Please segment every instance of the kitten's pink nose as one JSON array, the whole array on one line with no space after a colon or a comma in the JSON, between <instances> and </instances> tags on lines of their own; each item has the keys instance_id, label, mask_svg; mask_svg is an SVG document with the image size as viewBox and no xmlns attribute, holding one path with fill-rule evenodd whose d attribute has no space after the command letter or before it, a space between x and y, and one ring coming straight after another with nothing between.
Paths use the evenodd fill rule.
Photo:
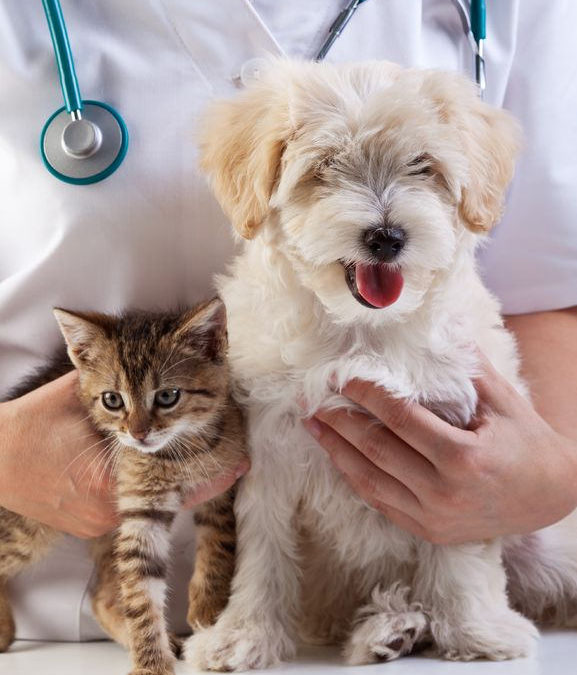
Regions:
<instances>
[{"instance_id":1,"label":"kitten's pink nose","mask_svg":"<svg viewBox=\"0 0 577 675\"><path fill-rule=\"evenodd\" d=\"M145 441L150 431L150 429L134 429L129 431L131 432L130 433L133 438L137 440L142 442Z\"/></svg>"}]
</instances>

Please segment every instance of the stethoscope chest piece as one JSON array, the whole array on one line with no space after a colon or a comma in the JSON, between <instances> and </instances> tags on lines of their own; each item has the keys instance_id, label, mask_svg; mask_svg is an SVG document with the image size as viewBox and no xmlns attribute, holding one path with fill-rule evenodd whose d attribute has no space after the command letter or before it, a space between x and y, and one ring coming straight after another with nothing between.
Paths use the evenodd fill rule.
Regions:
<instances>
[{"instance_id":1,"label":"stethoscope chest piece","mask_svg":"<svg viewBox=\"0 0 577 675\"><path fill-rule=\"evenodd\" d=\"M77 81L73 57L59 0L42 0L52 40L65 105L54 113L47 121L42 130L40 148L45 166L54 176L65 182L80 185L95 183L102 180L114 172L124 160L128 146L128 131L120 114L107 104L92 100L83 101Z\"/></svg>"},{"instance_id":2,"label":"stethoscope chest piece","mask_svg":"<svg viewBox=\"0 0 577 675\"><path fill-rule=\"evenodd\" d=\"M47 121L41 134L41 151L44 162L49 171L59 179L74 184L88 184L100 181L115 171L122 161L126 153L128 145L128 132L120 115L108 105L94 101L83 101L82 116L74 120L65 107L58 110Z\"/></svg>"}]
</instances>

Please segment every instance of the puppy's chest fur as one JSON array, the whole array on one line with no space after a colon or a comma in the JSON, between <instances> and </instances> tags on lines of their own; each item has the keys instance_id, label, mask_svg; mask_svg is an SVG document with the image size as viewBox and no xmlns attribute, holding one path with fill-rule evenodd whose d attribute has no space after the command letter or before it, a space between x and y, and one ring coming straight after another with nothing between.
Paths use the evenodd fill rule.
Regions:
<instances>
[{"instance_id":1,"label":"puppy's chest fur","mask_svg":"<svg viewBox=\"0 0 577 675\"><path fill-rule=\"evenodd\" d=\"M330 551L351 569L380 561L386 548L391 557L391 565L414 561L415 553L412 538L399 530L355 494L335 468L325 452L303 428L300 420L321 407L354 408L350 400L335 392L353 377L373 382L397 396L417 400L451 423L466 427L475 409L477 398L472 381L474 355L460 328L450 329L451 339L444 335L440 345L416 345L422 336L405 337L395 329L372 332L352 331L346 336L343 330L332 342L334 353L330 357L327 343L320 345L310 342L310 350L300 363L285 364L284 372L256 378L242 377L247 392L253 469L280 476L278 490L291 491L289 502L298 499L298 520L310 538L325 544L325 552ZM307 410L301 410L304 400Z\"/></svg>"}]
</instances>

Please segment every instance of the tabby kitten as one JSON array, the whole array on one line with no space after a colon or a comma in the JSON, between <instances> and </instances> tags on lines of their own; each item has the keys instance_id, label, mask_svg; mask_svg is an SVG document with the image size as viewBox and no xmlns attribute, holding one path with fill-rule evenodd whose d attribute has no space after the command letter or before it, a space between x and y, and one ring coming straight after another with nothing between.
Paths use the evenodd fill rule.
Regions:
<instances>
[{"instance_id":1,"label":"tabby kitten","mask_svg":"<svg viewBox=\"0 0 577 675\"><path fill-rule=\"evenodd\" d=\"M107 634L130 649L134 665L132 675L172 675L177 644L167 633L164 614L170 528L188 490L238 466L246 451L242 414L232 399L226 353L226 317L223 303L217 298L188 311L170 314L131 312L118 317L94 313L74 313L58 309L54 312L68 347L52 363L13 391L10 398L19 396L77 367L80 397L96 427L111 441L109 459L114 465L120 525L113 534L95 540L93 550L97 566L97 580L92 599L94 612ZM227 602L235 555L235 527L232 490L196 508L197 548L194 573L190 586L189 622L193 628L212 623ZM5 591L5 581L42 556L59 534L50 527L0 508L0 651L5 651L14 639L14 623Z\"/></svg>"}]
</instances>

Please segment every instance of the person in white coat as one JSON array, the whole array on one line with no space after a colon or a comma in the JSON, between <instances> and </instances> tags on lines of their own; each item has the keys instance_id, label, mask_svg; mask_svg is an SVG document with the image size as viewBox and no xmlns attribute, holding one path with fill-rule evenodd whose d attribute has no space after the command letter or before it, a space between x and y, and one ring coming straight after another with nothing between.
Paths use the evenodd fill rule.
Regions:
<instances>
[{"instance_id":1,"label":"person in white coat","mask_svg":"<svg viewBox=\"0 0 577 675\"><path fill-rule=\"evenodd\" d=\"M39 155L39 134L46 119L61 103L52 47L41 3L4 0L0 11L0 397L32 369L44 363L61 339L50 310L53 306L109 311L130 307L163 309L211 295L213 274L222 270L234 251L230 228L196 168L195 122L210 98L231 95L255 72L264 53L313 58L344 3L340 0L195 0L62 0L83 95L112 104L126 119L131 139L125 162L112 176L94 185L78 186L60 182L45 169ZM457 541L537 529L563 517L577 505L577 434L573 420L577 396L577 123L576 43L572 32L577 22L577 4L560 0L503 0L488 3L486 52L488 103L507 108L522 121L527 140L510 193L506 213L482 259L486 282L501 300L511 329L517 333L537 411L519 399L490 369L480 385L495 411L490 437L476 448L477 463L449 475L437 466L442 488L417 495L425 506L422 520L408 517L403 503L388 504L384 487L397 467L374 465L370 491L360 479L368 466L357 429L348 428L342 417L322 415L309 426L354 486L400 525L434 541ZM51 524L71 535L48 558L14 580L10 586L20 638L83 640L104 636L90 614L87 590L93 570L84 539L100 534L115 526L109 477L90 483L86 468L95 455L75 456L96 441L75 397L73 374L18 400L0 404L0 505ZM452 0L366 0L327 55L333 62L384 58L407 66L436 67L471 73L473 56ZM185 588L192 549L190 517L184 512L176 552L176 627L183 627ZM378 405L393 432L399 417L386 419L387 396L369 387L362 394L367 404ZM398 462L411 461L410 453L425 453L415 432L415 442L401 447ZM201 500L233 483L235 476L223 476L219 484L192 499ZM404 430L419 430L418 409L403 419Z\"/></svg>"}]
</instances>

